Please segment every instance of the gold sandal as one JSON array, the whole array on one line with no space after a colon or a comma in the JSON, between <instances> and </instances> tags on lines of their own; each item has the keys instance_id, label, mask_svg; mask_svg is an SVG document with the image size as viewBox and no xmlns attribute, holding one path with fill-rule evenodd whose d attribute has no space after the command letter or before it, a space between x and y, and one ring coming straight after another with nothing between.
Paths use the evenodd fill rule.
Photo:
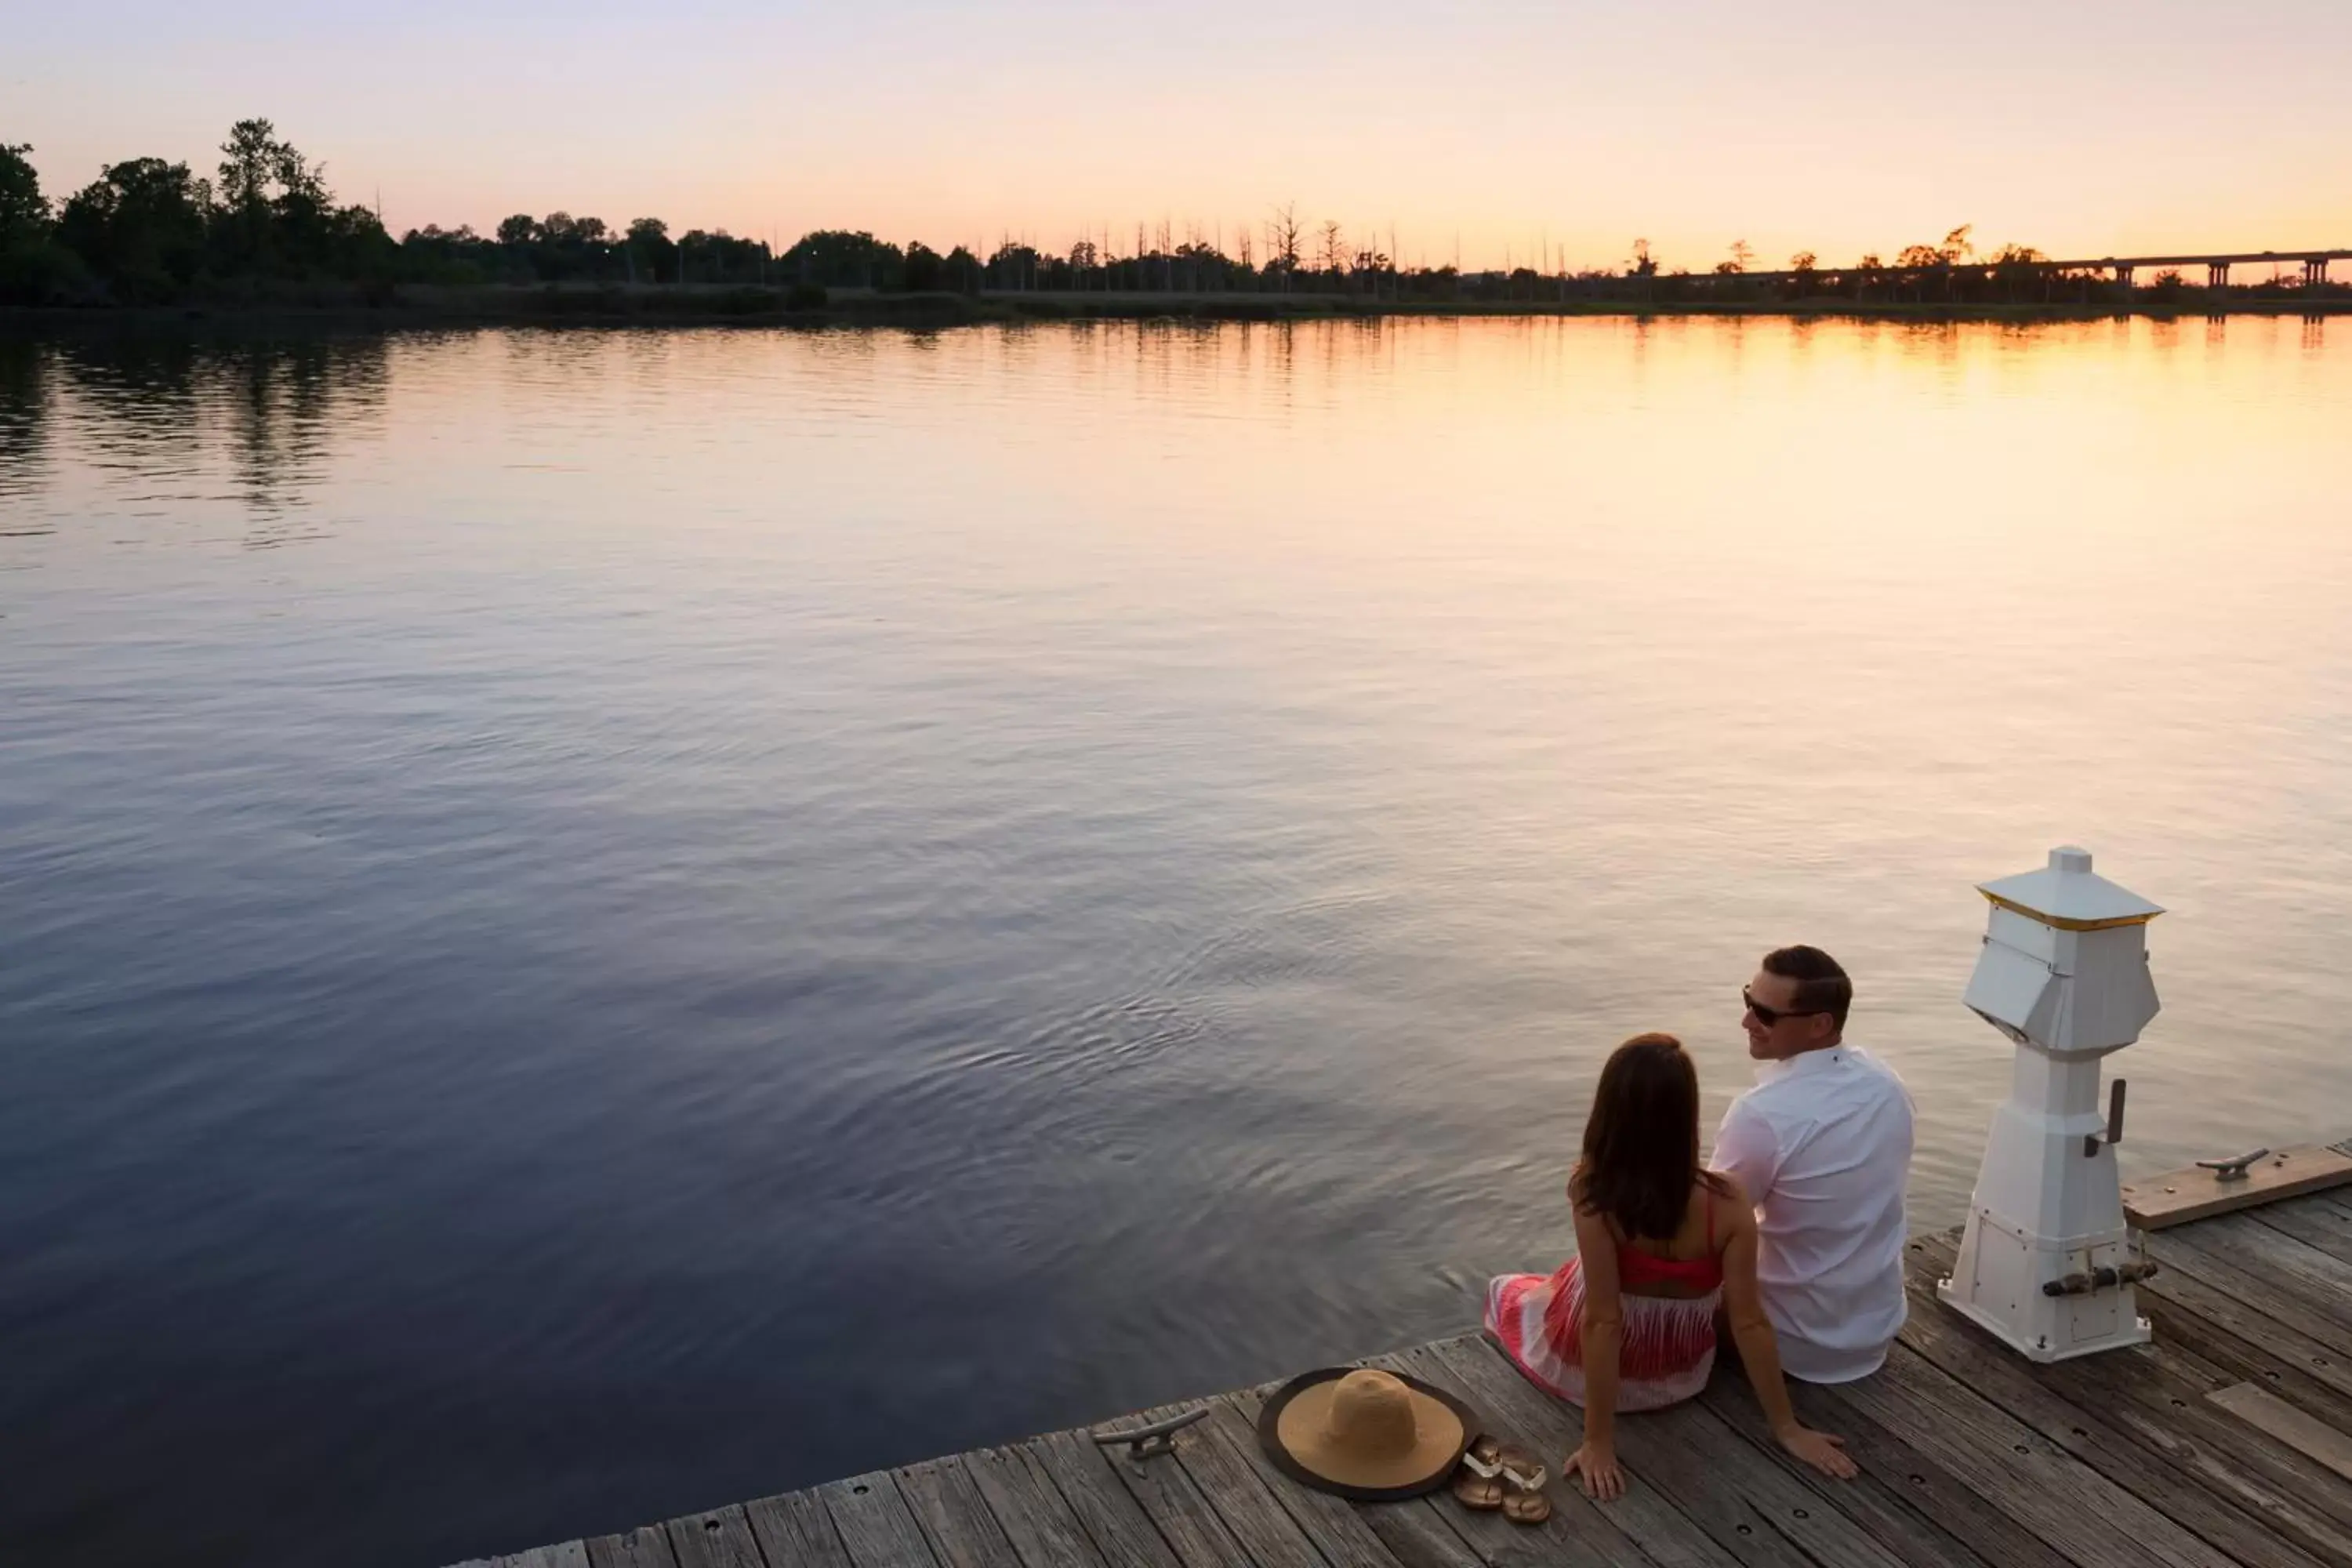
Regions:
<instances>
[{"instance_id":1,"label":"gold sandal","mask_svg":"<svg viewBox=\"0 0 2352 1568\"><path fill-rule=\"evenodd\" d=\"M1500 1446L1495 1438L1482 1435L1474 1439L1465 1452L1453 1489L1455 1499L1473 1510L1490 1511L1505 1506L1505 1484L1501 1478Z\"/></svg>"},{"instance_id":2,"label":"gold sandal","mask_svg":"<svg viewBox=\"0 0 2352 1568\"><path fill-rule=\"evenodd\" d=\"M1552 1506L1543 1489L1547 1479L1547 1470L1526 1449L1507 1447L1496 1457L1505 1493L1500 1509L1505 1518L1516 1523L1538 1526L1551 1517Z\"/></svg>"}]
</instances>

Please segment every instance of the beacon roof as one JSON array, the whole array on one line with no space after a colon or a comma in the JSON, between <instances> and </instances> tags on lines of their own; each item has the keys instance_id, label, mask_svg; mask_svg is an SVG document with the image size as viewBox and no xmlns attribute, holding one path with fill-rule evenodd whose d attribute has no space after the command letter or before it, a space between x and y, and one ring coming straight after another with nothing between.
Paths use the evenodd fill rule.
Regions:
<instances>
[{"instance_id":1,"label":"beacon roof","mask_svg":"<svg viewBox=\"0 0 2352 1568\"><path fill-rule=\"evenodd\" d=\"M1979 889L1996 902L2052 923L2075 927L2143 922L2164 911L2163 908L2091 871L2092 858L2088 852L2072 846L2053 850L2045 868L1981 884Z\"/></svg>"}]
</instances>

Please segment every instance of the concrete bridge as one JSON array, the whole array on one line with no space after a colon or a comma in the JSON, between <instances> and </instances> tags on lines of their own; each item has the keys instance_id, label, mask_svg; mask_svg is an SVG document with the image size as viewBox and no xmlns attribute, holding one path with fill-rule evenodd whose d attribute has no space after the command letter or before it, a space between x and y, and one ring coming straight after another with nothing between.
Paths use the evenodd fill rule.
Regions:
<instances>
[{"instance_id":1,"label":"concrete bridge","mask_svg":"<svg viewBox=\"0 0 2352 1568\"><path fill-rule=\"evenodd\" d=\"M2043 277L2061 274L2113 273L2115 282L2129 288L2140 270L2206 268L2208 288L2227 288L2232 266L2298 264L2303 286L2314 289L2326 284L2332 261L2352 260L2352 247L2300 250L2190 254L1999 262L1979 259L1927 268L1884 263L1872 269L1858 265L1817 267L1805 273L1790 269L1688 275L1693 279L1736 279L1748 282L1772 283L1828 277L1849 279L1858 274L1911 276L1947 271L1955 275Z\"/></svg>"},{"instance_id":2,"label":"concrete bridge","mask_svg":"<svg viewBox=\"0 0 2352 1568\"><path fill-rule=\"evenodd\" d=\"M2272 251L2160 257L2107 258L2095 260L2053 261L2031 265L2053 270L2071 269L2113 269L2117 281L2129 287L2136 270L2145 268L2206 267L2209 288L2228 287L2232 264L2256 265L2297 262L2303 268L2302 281L2307 288L2326 284L2330 261L2352 258L2352 249L2341 248L2296 252Z\"/></svg>"}]
</instances>

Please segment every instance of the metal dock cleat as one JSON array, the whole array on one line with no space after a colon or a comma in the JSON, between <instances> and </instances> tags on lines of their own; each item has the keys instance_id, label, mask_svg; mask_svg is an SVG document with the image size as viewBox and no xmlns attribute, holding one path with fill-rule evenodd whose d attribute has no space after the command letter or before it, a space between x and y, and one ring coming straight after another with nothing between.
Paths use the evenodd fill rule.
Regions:
<instances>
[{"instance_id":1,"label":"metal dock cleat","mask_svg":"<svg viewBox=\"0 0 2352 1568\"><path fill-rule=\"evenodd\" d=\"M1129 1463L1140 1474L1142 1460L1175 1450L1174 1435L1205 1418L1211 1408L1204 1404L1184 1413L1139 1426L1114 1432L1093 1430L1087 1434L1093 1442L1107 1450L1125 1445Z\"/></svg>"}]
</instances>

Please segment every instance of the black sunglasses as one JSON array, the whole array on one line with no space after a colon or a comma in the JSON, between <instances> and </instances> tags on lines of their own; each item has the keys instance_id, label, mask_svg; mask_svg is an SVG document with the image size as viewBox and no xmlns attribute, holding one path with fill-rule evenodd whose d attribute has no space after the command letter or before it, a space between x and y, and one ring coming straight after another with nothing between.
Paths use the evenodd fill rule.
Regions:
<instances>
[{"instance_id":1,"label":"black sunglasses","mask_svg":"<svg viewBox=\"0 0 2352 1568\"><path fill-rule=\"evenodd\" d=\"M1744 988L1741 994L1747 1011L1755 1016L1761 1025L1768 1028L1775 1026L1782 1018L1827 1015L1832 1010L1826 1008L1800 1009L1796 1008L1775 1008L1757 1002L1750 992Z\"/></svg>"}]
</instances>

